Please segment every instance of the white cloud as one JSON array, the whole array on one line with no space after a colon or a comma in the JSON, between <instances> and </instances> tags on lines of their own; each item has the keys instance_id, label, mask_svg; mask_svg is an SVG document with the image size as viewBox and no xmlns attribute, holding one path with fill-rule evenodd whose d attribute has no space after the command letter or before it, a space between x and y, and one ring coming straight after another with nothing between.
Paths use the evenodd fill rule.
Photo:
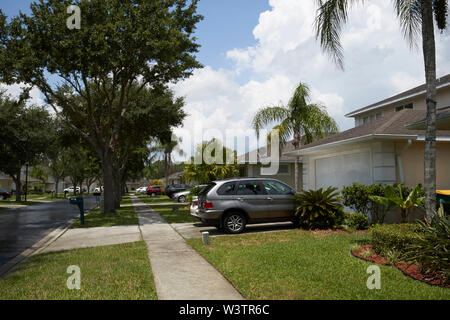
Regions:
<instances>
[{"instance_id":1,"label":"white cloud","mask_svg":"<svg viewBox=\"0 0 450 320\"><path fill-rule=\"evenodd\" d=\"M348 22L344 28L341 37L345 59L345 71L340 71L322 51L316 38L313 26L316 9L316 0L269 0L271 9L260 14L259 21L252 32L258 44L245 48L231 48L226 53L226 58L234 63L234 68L227 70L215 70L211 66L194 73L193 77L176 86L176 93L186 95L187 111L192 115L185 120L185 128L192 128L194 121L201 121L205 128L215 128L223 131L229 128L250 127L253 114L262 106L287 102L295 85L301 81L310 85L312 93L312 101L324 104L343 130L353 127L353 120L344 117L345 113L383 99L424 82L423 56L420 49L411 50L400 29L398 20L391 2L383 0L374 0L353 7L350 12ZM437 63L438 77L450 72L450 41L448 32L443 34L436 33ZM248 81L244 83L239 82L239 76L245 73Z\"/></svg>"},{"instance_id":2,"label":"white cloud","mask_svg":"<svg viewBox=\"0 0 450 320\"><path fill-rule=\"evenodd\" d=\"M22 83L10 85L7 85L3 83L0 83L0 90L3 90L9 95L13 98L17 99L23 91L24 88L28 88L29 86ZM27 102L27 105L33 105L42 106L44 105L44 101L43 101L41 92L35 87L34 87L29 91L30 98Z\"/></svg>"}]
</instances>

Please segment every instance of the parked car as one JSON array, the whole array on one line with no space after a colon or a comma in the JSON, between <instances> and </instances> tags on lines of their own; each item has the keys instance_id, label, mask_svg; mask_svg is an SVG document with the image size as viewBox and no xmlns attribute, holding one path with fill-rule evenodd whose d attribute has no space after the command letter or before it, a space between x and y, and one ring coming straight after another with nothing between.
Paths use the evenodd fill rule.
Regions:
<instances>
[{"instance_id":1,"label":"parked car","mask_svg":"<svg viewBox=\"0 0 450 320\"><path fill-rule=\"evenodd\" d=\"M188 195L191 194L192 189L196 189L197 188L202 189L208 186L209 185L198 185L191 188L191 189L179 192L172 195L172 199L177 200L177 202L181 202L179 203L185 202Z\"/></svg>"},{"instance_id":2,"label":"parked car","mask_svg":"<svg viewBox=\"0 0 450 320\"><path fill-rule=\"evenodd\" d=\"M224 229L226 232L234 234L243 232L247 224L288 221L292 221L295 225L297 220L294 214L295 210L294 190L286 184L275 179L265 178L235 178L211 182L208 186L201 191L198 196L198 206L191 205L190 214L204 223L215 226L220 229Z\"/></svg>"},{"instance_id":3,"label":"parked car","mask_svg":"<svg viewBox=\"0 0 450 320\"><path fill-rule=\"evenodd\" d=\"M188 188L186 184L173 184L169 186L167 186L165 194L171 198L173 198L173 196L174 194L179 192L184 191Z\"/></svg>"},{"instance_id":4,"label":"parked car","mask_svg":"<svg viewBox=\"0 0 450 320\"><path fill-rule=\"evenodd\" d=\"M140 187L136 189L135 193L138 194L146 194L148 187L144 186L145 187Z\"/></svg>"},{"instance_id":5,"label":"parked car","mask_svg":"<svg viewBox=\"0 0 450 320\"><path fill-rule=\"evenodd\" d=\"M72 186L73 187L69 187L63 190L63 192L72 193L74 193L74 187ZM79 193L80 193L80 187L76 187L76 192Z\"/></svg>"},{"instance_id":6,"label":"parked car","mask_svg":"<svg viewBox=\"0 0 450 320\"><path fill-rule=\"evenodd\" d=\"M164 193L164 189L166 189L162 186L158 186L154 185L148 187L146 193L151 196L156 195L160 195Z\"/></svg>"},{"instance_id":7,"label":"parked car","mask_svg":"<svg viewBox=\"0 0 450 320\"><path fill-rule=\"evenodd\" d=\"M1 196L3 200L5 200L11 197L11 195L8 191L1 189L0 190L0 196Z\"/></svg>"}]
</instances>

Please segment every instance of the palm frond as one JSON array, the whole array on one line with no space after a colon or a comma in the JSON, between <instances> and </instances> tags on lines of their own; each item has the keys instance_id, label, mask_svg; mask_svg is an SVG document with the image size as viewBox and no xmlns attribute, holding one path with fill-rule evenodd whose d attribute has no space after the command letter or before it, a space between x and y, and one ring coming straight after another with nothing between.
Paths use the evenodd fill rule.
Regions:
<instances>
[{"instance_id":1,"label":"palm frond","mask_svg":"<svg viewBox=\"0 0 450 320\"><path fill-rule=\"evenodd\" d=\"M435 15L435 19L438 27L438 29L442 30L446 29L447 24L448 10L448 0L434 0L433 3L433 10Z\"/></svg>"},{"instance_id":2,"label":"palm frond","mask_svg":"<svg viewBox=\"0 0 450 320\"><path fill-rule=\"evenodd\" d=\"M265 107L259 110L254 117L252 122L252 126L255 131L258 138L259 138L260 130L265 126L274 122L281 122L288 118L290 113L288 109L283 107L276 106L274 107Z\"/></svg>"},{"instance_id":3,"label":"palm frond","mask_svg":"<svg viewBox=\"0 0 450 320\"><path fill-rule=\"evenodd\" d=\"M343 49L340 40L340 35L343 26L347 21L349 8L352 4L361 1L359 0L316 0L319 6L316 17L315 22L316 38L320 40L321 47L342 70L344 68L343 57Z\"/></svg>"},{"instance_id":4,"label":"palm frond","mask_svg":"<svg viewBox=\"0 0 450 320\"><path fill-rule=\"evenodd\" d=\"M319 104L308 104L305 109L304 115L301 119L300 127L302 128L302 144L308 144L312 142L323 138L331 134L339 133L339 128L335 120L330 116L328 114L325 107Z\"/></svg>"},{"instance_id":5,"label":"palm frond","mask_svg":"<svg viewBox=\"0 0 450 320\"><path fill-rule=\"evenodd\" d=\"M421 25L422 21L421 14L421 0L395 0L394 4L396 11L398 19L399 18L401 29L411 48L416 47L417 41L421 34Z\"/></svg>"}]
</instances>

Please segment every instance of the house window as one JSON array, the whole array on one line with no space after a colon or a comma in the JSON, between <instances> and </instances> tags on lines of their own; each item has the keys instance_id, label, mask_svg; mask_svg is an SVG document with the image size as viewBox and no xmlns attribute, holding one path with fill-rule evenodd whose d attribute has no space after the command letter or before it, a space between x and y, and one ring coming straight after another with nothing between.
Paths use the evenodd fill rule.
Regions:
<instances>
[{"instance_id":1,"label":"house window","mask_svg":"<svg viewBox=\"0 0 450 320\"><path fill-rule=\"evenodd\" d=\"M382 113L377 113L375 117L377 120L381 118L382 118Z\"/></svg>"},{"instance_id":2,"label":"house window","mask_svg":"<svg viewBox=\"0 0 450 320\"><path fill-rule=\"evenodd\" d=\"M404 109L413 109L413 103L409 103L404 105L398 106L395 108L395 112L398 112Z\"/></svg>"},{"instance_id":3,"label":"house window","mask_svg":"<svg viewBox=\"0 0 450 320\"><path fill-rule=\"evenodd\" d=\"M413 104L411 103L407 104L403 107L406 109L413 109Z\"/></svg>"},{"instance_id":4,"label":"house window","mask_svg":"<svg viewBox=\"0 0 450 320\"><path fill-rule=\"evenodd\" d=\"M367 124L369 121L369 117L364 117L363 120L363 124Z\"/></svg>"}]
</instances>

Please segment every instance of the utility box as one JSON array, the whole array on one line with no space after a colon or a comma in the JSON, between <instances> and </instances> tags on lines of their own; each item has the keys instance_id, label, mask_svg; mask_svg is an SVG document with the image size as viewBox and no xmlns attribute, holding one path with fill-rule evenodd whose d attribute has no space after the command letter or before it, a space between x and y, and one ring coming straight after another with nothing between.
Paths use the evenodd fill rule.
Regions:
<instances>
[{"instance_id":1,"label":"utility box","mask_svg":"<svg viewBox=\"0 0 450 320\"><path fill-rule=\"evenodd\" d=\"M83 226L84 224L84 201L83 197L70 197L69 200L70 204L77 205L79 209L80 213L80 221Z\"/></svg>"}]
</instances>

